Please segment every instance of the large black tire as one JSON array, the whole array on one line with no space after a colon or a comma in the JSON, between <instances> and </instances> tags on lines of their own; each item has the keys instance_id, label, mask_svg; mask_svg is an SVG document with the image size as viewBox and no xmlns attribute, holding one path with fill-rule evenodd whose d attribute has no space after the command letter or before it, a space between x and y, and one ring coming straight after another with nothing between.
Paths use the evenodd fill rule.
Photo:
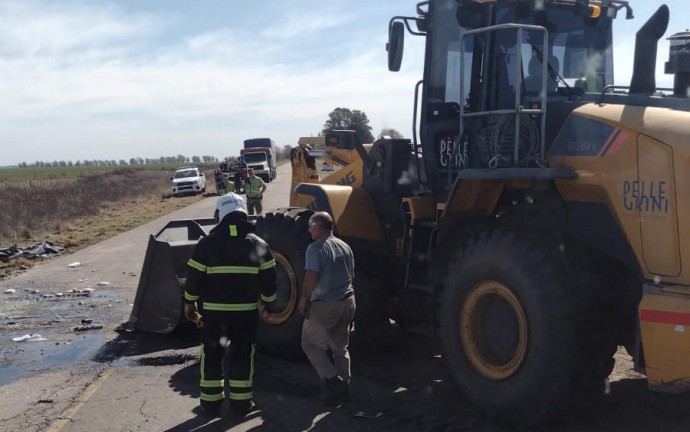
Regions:
<instances>
[{"instance_id":1,"label":"large black tire","mask_svg":"<svg viewBox=\"0 0 690 432\"><path fill-rule=\"evenodd\" d=\"M297 309L304 277L305 253L307 247L311 240L308 230L308 221L313 212L306 209L293 209L280 209L273 213L268 213L259 217L256 222L256 234L263 238L269 245L276 261L277 283L277 302L280 312L272 315L265 314L260 306L260 316L257 339L257 348L262 352L277 356L292 358L303 356L301 345L301 333L303 317Z\"/></svg>"},{"instance_id":2,"label":"large black tire","mask_svg":"<svg viewBox=\"0 0 690 432\"><path fill-rule=\"evenodd\" d=\"M569 263L564 248L558 242L538 240L502 231L481 234L460 253L452 266L444 288L440 321L443 352L454 381L473 404L485 414L503 423L524 428L549 420L583 406L577 403L577 397L589 396L593 376L603 383L604 370L592 371L593 366L602 362L609 348L597 343L596 349L587 349L589 334L597 331L589 325L592 320L588 310L592 300L577 291L591 288L581 285Z\"/></svg>"},{"instance_id":3,"label":"large black tire","mask_svg":"<svg viewBox=\"0 0 690 432\"><path fill-rule=\"evenodd\" d=\"M381 288L386 283L381 278L364 272L358 272L354 281L356 308L354 320L354 331L351 338L351 346L371 351L377 351L389 349L392 342L391 328L387 311L385 307L388 298Z\"/></svg>"}]
</instances>

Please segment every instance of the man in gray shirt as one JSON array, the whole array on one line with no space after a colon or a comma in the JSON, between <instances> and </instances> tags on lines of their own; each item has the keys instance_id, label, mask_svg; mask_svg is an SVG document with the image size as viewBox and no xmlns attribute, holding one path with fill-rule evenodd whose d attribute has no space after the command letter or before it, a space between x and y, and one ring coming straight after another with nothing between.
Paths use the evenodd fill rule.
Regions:
<instances>
[{"instance_id":1,"label":"man in gray shirt","mask_svg":"<svg viewBox=\"0 0 690 432\"><path fill-rule=\"evenodd\" d=\"M353 320L356 306L353 287L354 271L354 258L351 248L343 241L333 236L333 220L327 212L317 212L309 219L309 232L314 242L309 245L306 252L305 276L298 309L305 317L302 333L302 348L321 379L325 382L327 391L323 401L328 404L335 404L349 400L350 358L348 349L351 324ZM328 352L329 348L332 354L332 359Z\"/></svg>"}]
</instances>

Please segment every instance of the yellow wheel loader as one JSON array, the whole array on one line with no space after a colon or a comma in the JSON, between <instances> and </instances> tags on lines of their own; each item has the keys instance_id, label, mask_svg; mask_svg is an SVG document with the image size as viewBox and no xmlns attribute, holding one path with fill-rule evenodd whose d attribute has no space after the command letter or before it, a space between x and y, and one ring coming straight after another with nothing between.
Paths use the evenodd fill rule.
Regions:
<instances>
[{"instance_id":1,"label":"yellow wheel loader","mask_svg":"<svg viewBox=\"0 0 690 432\"><path fill-rule=\"evenodd\" d=\"M629 87L613 86L612 22L634 16L629 2L613 0L431 0L418 3L415 16L396 16L389 23L388 61L391 72L400 69L405 31L426 38L424 76L415 88L413 140L380 139L365 148L351 131L335 131L325 137L325 151L342 152L351 158L338 173L319 180L301 147L293 150L294 207L260 217L255 225L283 262L281 289L285 313L261 324L259 344L279 353L296 352L300 319L293 309L299 297L308 217L318 209L333 214L336 233L354 247L357 270L356 292L358 307L354 336L384 334L391 319L404 328L438 335L451 376L464 395L483 412L507 424L529 427L592 403L603 393L618 345L626 347L653 390L679 392L690 390L690 240L690 197L690 98L690 34L673 35L666 72L674 75L674 89L657 89L654 75L657 44L667 29L669 10L663 5L637 32L633 77Z\"/></svg>"},{"instance_id":2,"label":"yellow wheel loader","mask_svg":"<svg viewBox=\"0 0 690 432\"><path fill-rule=\"evenodd\" d=\"M298 355L301 318L296 309L302 282L308 218L316 210L328 211L334 217L336 234L348 242L355 252L357 309L354 337L385 335L391 320L403 328L440 337L444 358L454 382L476 409L502 422L527 428L596 402L613 367L616 348L623 345L633 358L637 370L647 374L649 389L677 393L690 390L690 175L690 34L670 36L671 50L664 71L674 75L674 89L657 89L655 75L657 45L667 29L669 10L663 5L637 32L633 75L629 87L613 85L613 21L634 16L627 0L431 0L417 3L415 16L396 16L389 21L388 62L390 71L400 70L405 32L425 39L424 73L414 92L413 139L380 139L368 146L359 143L353 131L335 131L325 136L325 150L343 160L342 168L328 177L320 177L305 145L296 147L291 154L294 188L290 207L257 218L256 227L277 256L279 314L261 314L258 345L265 351Z\"/></svg>"}]
</instances>

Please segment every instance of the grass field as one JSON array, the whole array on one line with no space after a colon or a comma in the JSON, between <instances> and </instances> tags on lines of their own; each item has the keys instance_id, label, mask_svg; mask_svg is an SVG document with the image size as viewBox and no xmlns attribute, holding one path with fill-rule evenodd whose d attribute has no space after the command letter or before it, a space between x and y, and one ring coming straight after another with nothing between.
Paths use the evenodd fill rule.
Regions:
<instances>
[{"instance_id":1,"label":"grass field","mask_svg":"<svg viewBox=\"0 0 690 432\"><path fill-rule=\"evenodd\" d=\"M156 164L154 165L114 166L83 166L61 167L37 167L19 168L15 167L5 168L0 168L0 182L8 182L50 179L58 179L82 177L97 174L102 174L111 173L119 170L126 169L152 171L159 170L173 172L180 164ZM200 167L205 170L211 168L215 168L218 164L187 164Z\"/></svg>"},{"instance_id":2,"label":"grass field","mask_svg":"<svg viewBox=\"0 0 690 432\"><path fill-rule=\"evenodd\" d=\"M78 177L71 181L57 182L50 188L37 187L29 189L19 186L0 187L0 248L15 246L22 248L44 241L48 241L66 248L65 254L118 234L202 199L202 195L171 198L171 178L172 170L159 168L152 170L119 169L115 171ZM0 279L19 271L24 271L40 260L27 260L22 258L0 263ZM205 170L206 176L211 179L207 186L209 193L214 192L212 170Z\"/></svg>"}]
</instances>

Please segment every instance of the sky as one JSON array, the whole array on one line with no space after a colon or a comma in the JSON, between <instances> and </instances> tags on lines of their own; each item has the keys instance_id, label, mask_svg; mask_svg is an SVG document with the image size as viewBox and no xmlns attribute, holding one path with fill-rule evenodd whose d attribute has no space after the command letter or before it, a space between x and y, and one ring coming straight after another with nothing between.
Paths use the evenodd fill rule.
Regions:
<instances>
[{"instance_id":1,"label":"sky","mask_svg":"<svg viewBox=\"0 0 690 432\"><path fill-rule=\"evenodd\" d=\"M35 161L122 160L180 155L225 157L239 154L244 138L271 137L278 147L295 144L300 136L318 135L333 108L343 107L365 111L375 137L385 128L393 128L411 138L414 85L421 79L423 59L422 38L407 36L401 72L388 72L385 47L390 17L415 14L415 1L399 0L240 0L0 0L0 167ZM636 18L627 22L621 14L614 24L615 83L622 86L630 83L635 33L661 3L647 0L630 1ZM689 28L683 17L683 0L668 0L672 16L666 36ZM668 41L662 38L657 58L657 86L672 87L672 77L663 73L663 62L668 59Z\"/></svg>"}]
</instances>

